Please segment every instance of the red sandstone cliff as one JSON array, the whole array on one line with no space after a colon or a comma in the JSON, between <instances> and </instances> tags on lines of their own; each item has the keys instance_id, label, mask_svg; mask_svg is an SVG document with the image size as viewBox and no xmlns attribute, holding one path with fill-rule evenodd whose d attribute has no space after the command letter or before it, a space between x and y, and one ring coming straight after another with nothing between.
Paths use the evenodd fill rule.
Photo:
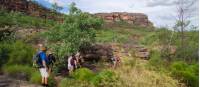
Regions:
<instances>
[{"instance_id":1,"label":"red sandstone cliff","mask_svg":"<svg viewBox=\"0 0 200 87\"><path fill-rule=\"evenodd\" d=\"M153 26L153 23L149 21L148 16L144 14L140 13L134 13L120 12L114 12L110 13L96 13L95 15L102 18L108 23L112 23L122 21L124 21L130 24L133 24L146 27L147 26Z\"/></svg>"},{"instance_id":2,"label":"red sandstone cliff","mask_svg":"<svg viewBox=\"0 0 200 87\"><path fill-rule=\"evenodd\" d=\"M57 17L59 16L51 15L56 13L53 12L49 9L41 5L36 2L29 0L0 0L0 9L4 9L10 11L16 11L21 12L28 15L32 16L39 17L47 19L61 20L62 19ZM57 13L55 14L58 15L62 15L58 13Z\"/></svg>"}]
</instances>

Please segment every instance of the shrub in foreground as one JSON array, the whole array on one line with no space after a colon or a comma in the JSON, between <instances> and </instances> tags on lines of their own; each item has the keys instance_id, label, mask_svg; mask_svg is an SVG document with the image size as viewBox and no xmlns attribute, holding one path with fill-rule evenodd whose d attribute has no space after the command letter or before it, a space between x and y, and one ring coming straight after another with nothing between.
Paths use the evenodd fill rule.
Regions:
<instances>
[{"instance_id":1,"label":"shrub in foreground","mask_svg":"<svg viewBox=\"0 0 200 87\"><path fill-rule=\"evenodd\" d=\"M41 76L39 71L35 71L37 72L33 72L31 76L30 81L31 83L40 84L41 82Z\"/></svg>"},{"instance_id":2,"label":"shrub in foreground","mask_svg":"<svg viewBox=\"0 0 200 87\"><path fill-rule=\"evenodd\" d=\"M86 68L79 68L81 69L78 69L73 73L72 78L73 76L76 80L85 81L90 81L95 75L92 71Z\"/></svg>"},{"instance_id":3,"label":"shrub in foreground","mask_svg":"<svg viewBox=\"0 0 200 87\"><path fill-rule=\"evenodd\" d=\"M107 70L105 70L101 72L96 75L91 81L91 84L92 82L95 86L102 87L106 87L104 86L108 87L111 87L116 85L116 83L115 83L117 79L117 77L114 72Z\"/></svg>"},{"instance_id":4,"label":"shrub in foreground","mask_svg":"<svg viewBox=\"0 0 200 87\"><path fill-rule=\"evenodd\" d=\"M174 62L170 67L171 71L173 76L178 79L185 83L190 87L198 87L199 83L199 79L198 79L199 77L198 66L199 68L198 64L190 64L192 65L187 64L184 62Z\"/></svg>"},{"instance_id":5,"label":"shrub in foreground","mask_svg":"<svg viewBox=\"0 0 200 87\"><path fill-rule=\"evenodd\" d=\"M80 81L73 79L67 78L65 78L62 80L61 81L58 85L58 87L95 87L93 86L88 82L86 81Z\"/></svg>"}]
</instances>

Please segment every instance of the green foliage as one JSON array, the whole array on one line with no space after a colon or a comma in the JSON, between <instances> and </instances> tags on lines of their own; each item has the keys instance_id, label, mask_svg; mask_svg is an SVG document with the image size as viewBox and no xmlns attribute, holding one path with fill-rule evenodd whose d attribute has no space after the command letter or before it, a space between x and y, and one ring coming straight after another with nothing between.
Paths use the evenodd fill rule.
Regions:
<instances>
[{"instance_id":1,"label":"green foliage","mask_svg":"<svg viewBox=\"0 0 200 87\"><path fill-rule=\"evenodd\" d=\"M59 82L58 87L95 87L93 86L87 82L85 81L78 81L74 79L67 78L63 78L65 79L62 79L60 83Z\"/></svg>"},{"instance_id":2,"label":"green foliage","mask_svg":"<svg viewBox=\"0 0 200 87\"><path fill-rule=\"evenodd\" d=\"M32 83L39 84L41 83L41 76L39 71L34 71L36 72L32 72L30 79L31 84Z\"/></svg>"},{"instance_id":3,"label":"green foliage","mask_svg":"<svg viewBox=\"0 0 200 87\"><path fill-rule=\"evenodd\" d=\"M174 62L170 67L171 73L172 71L172 76L173 76L178 79L182 81L183 82L185 82L188 86L193 87L198 87L199 85L199 71L198 69L199 65L197 64L193 64L189 65L184 62Z\"/></svg>"},{"instance_id":4,"label":"green foliage","mask_svg":"<svg viewBox=\"0 0 200 87\"><path fill-rule=\"evenodd\" d=\"M161 53L159 51L155 51L155 49L153 52L153 49L150 53L151 55L150 56L149 65L153 66L154 67L150 67L155 70L160 70L163 66L164 62L161 58Z\"/></svg>"},{"instance_id":5,"label":"green foliage","mask_svg":"<svg viewBox=\"0 0 200 87\"><path fill-rule=\"evenodd\" d=\"M94 29L96 29L100 27L102 23L100 19L88 13L80 12L82 11L78 10L74 5L70 8L70 13L69 15L65 15L64 23L63 24L59 24L57 25L52 29L45 34L49 42L54 42L54 44L50 44L50 47L57 53L59 57L63 57L64 55L68 55L79 50L79 47L86 44L86 43L90 43L94 42L94 40L95 34ZM71 10L75 8L77 9L73 10ZM58 45L60 46L55 46ZM58 44L55 44L56 43Z\"/></svg>"},{"instance_id":6,"label":"green foliage","mask_svg":"<svg viewBox=\"0 0 200 87\"><path fill-rule=\"evenodd\" d=\"M18 77L18 76L23 74L24 76L25 74L25 79L28 79L26 80L30 79L32 71L32 68L28 66L22 65L7 65L3 67L3 72L13 77Z\"/></svg>"},{"instance_id":7,"label":"green foliage","mask_svg":"<svg viewBox=\"0 0 200 87\"><path fill-rule=\"evenodd\" d=\"M20 41L18 41L14 42L14 43L9 46L11 46L11 50L9 54L8 55L9 58L7 64L16 64L31 65L32 63L32 57L35 51L34 51L32 47Z\"/></svg>"},{"instance_id":8,"label":"green foliage","mask_svg":"<svg viewBox=\"0 0 200 87\"><path fill-rule=\"evenodd\" d=\"M108 87L112 87L116 85L116 80L118 79L114 72L107 70L103 70L105 71L102 71L95 76L91 81L95 86L100 87L106 87L104 86Z\"/></svg>"},{"instance_id":9,"label":"green foliage","mask_svg":"<svg viewBox=\"0 0 200 87\"><path fill-rule=\"evenodd\" d=\"M199 40L199 35L198 31L187 31L189 32L184 32L186 37L185 36L185 40L184 42L185 46L183 48L180 44L180 40L178 44L177 42L177 47L176 58L178 58L178 60L184 60L190 63L193 62L198 61L199 59L198 48L199 50L199 42L198 44Z\"/></svg>"},{"instance_id":10,"label":"green foliage","mask_svg":"<svg viewBox=\"0 0 200 87\"><path fill-rule=\"evenodd\" d=\"M115 73L109 70L105 70L100 72L96 74L94 73L90 70L86 68L81 68L77 70L72 74L72 77L74 78L66 78L62 80L59 84L59 87L67 87L65 86L75 87L79 86L80 87L86 87L84 86L91 87L112 87L116 86L116 81L118 78Z\"/></svg>"},{"instance_id":11,"label":"green foliage","mask_svg":"<svg viewBox=\"0 0 200 87\"><path fill-rule=\"evenodd\" d=\"M154 33L150 33L152 34L149 34L142 39L141 42L142 44L147 45L158 44L156 42L159 42L157 41L158 39L158 38L156 34Z\"/></svg>"},{"instance_id":12,"label":"green foliage","mask_svg":"<svg viewBox=\"0 0 200 87\"><path fill-rule=\"evenodd\" d=\"M44 28L51 27L54 23L55 25L55 22L51 20L46 20L39 18L35 17L27 16L21 13L17 12L8 12L4 10L0 10L0 20L1 18L0 23L0 27L8 26L12 26L27 27L31 27L40 28Z\"/></svg>"},{"instance_id":13,"label":"green foliage","mask_svg":"<svg viewBox=\"0 0 200 87\"><path fill-rule=\"evenodd\" d=\"M0 63L0 67L1 67L6 64L7 65L13 65L17 64L24 65L29 65L29 67L32 63L32 57L35 51L34 50L32 47L20 41L7 42L7 41L5 42L1 42L0 45L0 59L3 61L0 61L1 65Z\"/></svg>"},{"instance_id":14,"label":"green foliage","mask_svg":"<svg viewBox=\"0 0 200 87\"><path fill-rule=\"evenodd\" d=\"M7 63L9 56L9 52L10 54L11 49L10 45L7 43L1 43L0 46L0 61L1 59L0 63L0 67L1 67L5 64Z\"/></svg>"},{"instance_id":15,"label":"green foliage","mask_svg":"<svg viewBox=\"0 0 200 87\"><path fill-rule=\"evenodd\" d=\"M105 29L101 30L96 30L96 41L101 43L116 42L122 43L128 41L128 35L126 34L121 34L117 31L109 29Z\"/></svg>"},{"instance_id":16,"label":"green foliage","mask_svg":"<svg viewBox=\"0 0 200 87\"><path fill-rule=\"evenodd\" d=\"M198 39L198 31L184 31L185 39L184 37L184 42L185 46L183 48L181 44L181 39L179 35L179 32L175 32L171 31L166 28L159 28L161 29L157 29L155 33L151 33L145 36L142 41L142 44L148 45L150 47L154 46L156 47L161 46L161 55L162 59L167 60L170 62L171 61L177 60L184 61L189 63L197 61L199 56L198 55L198 46L199 48ZM176 48L176 52L175 55L171 55L170 52L170 47L168 46L174 46Z\"/></svg>"},{"instance_id":17,"label":"green foliage","mask_svg":"<svg viewBox=\"0 0 200 87\"><path fill-rule=\"evenodd\" d=\"M92 71L86 68L79 68L81 69L77 69L72 75L72 78L73 76L76 80L85 81L90 81L95 75Z\"/></svg>"},{"instance_id":18,"label":"green foliage","mask_svg":"<svg viewBox=\"0 0 200 87\"><path fill-rule=\"evenodd\" d=\"M55 80L53 75L50 75L48 78L48 83L49 87L55 87L56 85L56 80Z\"/></svg>"}]
</instances>

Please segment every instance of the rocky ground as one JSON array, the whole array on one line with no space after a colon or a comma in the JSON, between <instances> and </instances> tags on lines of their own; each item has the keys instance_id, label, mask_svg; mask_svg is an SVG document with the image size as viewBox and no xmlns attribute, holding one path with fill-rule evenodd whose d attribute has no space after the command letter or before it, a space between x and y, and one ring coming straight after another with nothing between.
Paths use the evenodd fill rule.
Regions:
<instances>
[{"instance_id":1,"label":"rocky ground","mask_svg":"<svg viewBox=\"0 0 200 87\"><path fill-rule=\"evenodd\" d=\"M42 87L42 86L34 84L29 83L25 81L17 80L16 80L5 75L0 75L0 87Z\"/></svg>"}]
</instances>

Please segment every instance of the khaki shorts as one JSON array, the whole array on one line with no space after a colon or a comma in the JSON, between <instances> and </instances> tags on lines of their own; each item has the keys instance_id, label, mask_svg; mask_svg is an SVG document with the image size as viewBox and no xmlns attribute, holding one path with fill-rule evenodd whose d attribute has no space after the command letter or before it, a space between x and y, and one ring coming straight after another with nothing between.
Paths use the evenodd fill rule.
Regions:
<instances>
[{"instance_id":1,"label":"khaki shorts","mask_svg":"<svg viewBox=\"0 0 200 87\"><path fill-rule=\"evenodd\" d=\"M46 68L39 68L39 70L41 74L42 77L47 78L49 76Z\"/></svg>"},{"instance_id":2,"label":"khaki shorts","mask_svg":"<svg viewBox=\"0 0 200 87\"><path fill-rule=\"evenodd\" d=\"M68 65L68 70L71 71L75 68L74 67L70 65Z\"/></svg>"}]
</instances>

